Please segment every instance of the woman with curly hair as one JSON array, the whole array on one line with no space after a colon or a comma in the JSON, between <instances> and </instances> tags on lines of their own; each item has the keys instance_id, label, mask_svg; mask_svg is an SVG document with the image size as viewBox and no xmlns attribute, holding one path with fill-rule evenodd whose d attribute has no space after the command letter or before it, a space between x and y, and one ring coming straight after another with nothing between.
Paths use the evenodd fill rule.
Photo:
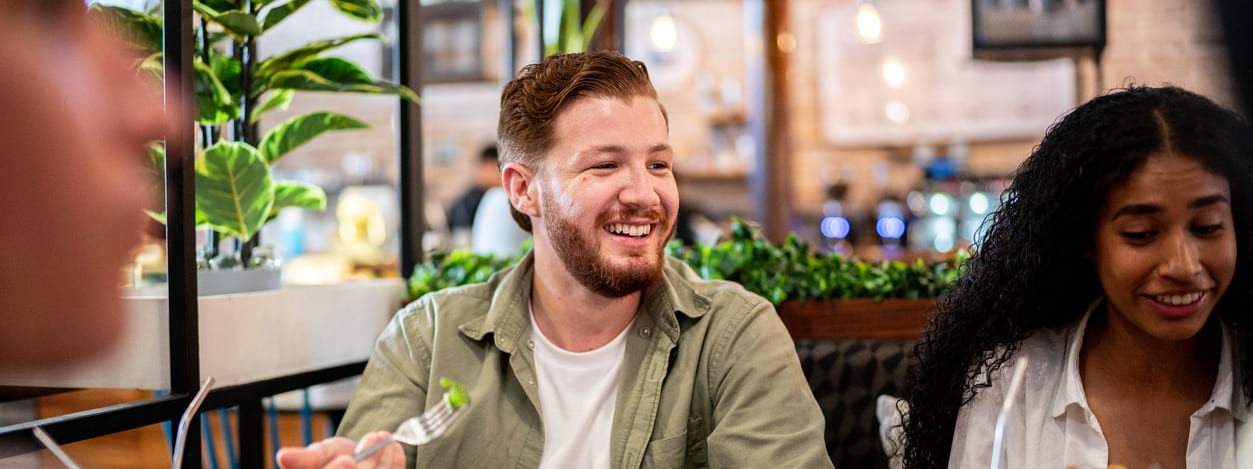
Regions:
<instances>
[{"instance_id":1,"label":"woman with curly hair","mask_svg":"<svg viewBox=\"0 0 1253 469\"><path fill-rule=\"evenodd\" d=\"M956 285L939 303L934 321L914 351L904 430L903 464L910 468L989 467L992 459L993 428L1005 399L1014 399L1006 420L1003 467L1026 468L1185 467L1204 468L1235 467L1236 434L1248 416L1253 363L1248 356L1253 289L1250 269L1253 213L1253 135L1243 118L1198 95L1175 87L1136 87L1101 96L1081 105L1055 123L1018 171ZM1029 358L1024 383L1014 396L1007 393L1018 355Z\"/></svg>"}]
</instances>

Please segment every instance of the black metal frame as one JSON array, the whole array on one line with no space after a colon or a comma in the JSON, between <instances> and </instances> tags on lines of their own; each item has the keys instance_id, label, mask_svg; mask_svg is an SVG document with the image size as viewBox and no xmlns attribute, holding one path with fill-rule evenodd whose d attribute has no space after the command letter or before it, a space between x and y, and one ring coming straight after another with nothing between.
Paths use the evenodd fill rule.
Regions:
<instances>
[{"instance_id":1,"label":"black metal frame","mask_svg":"<svg viewBox=\"0 0 1253 469\"><path fill-rule=\"evenodd\" d=\"M194 139L190 127L171 130L182 135L167 135L166 162L167 245L169 281L170 391L169 395L0 427L0 459L43 449L32 433L35 426L44 430L56 441L65 444L169 421L177 422L199 388L200 371L194 221ZM262 467L265 461L262 398L358 375L364 370L364 360L212 390L199 410L203 411L238 406L241 467ZM421 259L421 235L424 231L422 205L421 117L418 105L401 99L400 172L399 188L402 202L401 239L402 274L407 276ZM192 103L192 9L190 0L167 0L164 15L164 55L166 96L180 96ZM421 39L415 26L422 24L418 0L398 1L399 82L415 90L421 82L420 62L411 56L421 51ZM200 469L202 449L198 415L191 423L183 456L184 467Z\"/></svg>"}]
</instances>

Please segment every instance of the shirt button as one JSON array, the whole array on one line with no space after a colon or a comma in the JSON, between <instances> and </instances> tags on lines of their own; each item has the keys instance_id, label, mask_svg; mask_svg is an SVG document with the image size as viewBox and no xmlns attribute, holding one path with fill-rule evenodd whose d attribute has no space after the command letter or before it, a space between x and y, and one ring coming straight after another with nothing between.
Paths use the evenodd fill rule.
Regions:
<instances>
[{"instance_id":1,"label":"shirt button","mask_svg":"<svg viewBox=\"0 0 1253 469\"><path fill-rule=\"evenodd\" d=\"M527 348L533 350L534 348L534 341L532 340L528 340L527 343Z\"/></svg>"},{"instance_id":2,"label":"shirt button","mask_svg":"<svg viewBox=\"0 0 1253 469\"><path fill-rule=\"evenodd\" d=\"M535 380L533 379L529 379L528 382L531 386L535 385Z\"/></svg>"},{"instance_id":3,"label":"shirt button","mask_svg":"<svg viewBox=\"0 0 1253 469\"><path fill-rule=\"evenodd\" d=\"M642 327L639 331L639 335L644 338L646 338L650 337L651 333L651 329L647 327Z\"/></svg>"}]
</instances>

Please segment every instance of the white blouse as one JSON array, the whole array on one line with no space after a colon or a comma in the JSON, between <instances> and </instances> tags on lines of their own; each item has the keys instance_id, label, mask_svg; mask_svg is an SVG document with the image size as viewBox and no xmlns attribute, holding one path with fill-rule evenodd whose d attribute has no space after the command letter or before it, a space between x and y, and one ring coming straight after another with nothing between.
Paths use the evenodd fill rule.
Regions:
<instances>
[{"instance_id":1,"label":"white blouse","mask_svg":"<svg viewBox=\"0 0 1253 469\"><path fill-rule=\"evenodd\" d=\"M1023 341L1018 352L1029 358L1028 369L1009 416L1004 433L1006 458L1001 468L1107 468L1109 449L1100 425L1089 407L1079 372L1078 359L1087 323L1093 308L1089 309L1078 323L1065 330L1041 330ZM1248 410L1238 373L1233 364L1238 358L1233 346L1231 332L1224 323L1222 330L1223 340L1217 378L1209 401L1191 416L1186 459L1189 468L1237 468L1237 459L1250 459L1250 447L1237 456L1238 432L1247 418ZM949 468L989 468L991 463L994 427L1013 373L1014 363L1008 360L991 378L991 387L981 388L975 398L959 410L949 464Z\"/></svg>"}]
</instances>

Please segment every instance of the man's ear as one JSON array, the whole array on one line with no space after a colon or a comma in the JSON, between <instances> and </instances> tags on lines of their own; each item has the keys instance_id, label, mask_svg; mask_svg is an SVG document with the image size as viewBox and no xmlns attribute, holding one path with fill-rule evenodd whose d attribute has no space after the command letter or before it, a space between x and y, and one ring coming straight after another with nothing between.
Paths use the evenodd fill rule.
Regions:
<instances>
[{"instance_id":1,"label":"man's ear","mask_svg":"<svg viewBox=\"0 0 1253 469\"><path fill-rule=\"evenodd\" d=\"M535 184L535 174L531 169L516 162L512 162L504 165L502 169L502 179L504 187L514 208L524 214L534 217L540 217L538 196L536 192L537 188Z\"/></svg>"}]
</instances>

